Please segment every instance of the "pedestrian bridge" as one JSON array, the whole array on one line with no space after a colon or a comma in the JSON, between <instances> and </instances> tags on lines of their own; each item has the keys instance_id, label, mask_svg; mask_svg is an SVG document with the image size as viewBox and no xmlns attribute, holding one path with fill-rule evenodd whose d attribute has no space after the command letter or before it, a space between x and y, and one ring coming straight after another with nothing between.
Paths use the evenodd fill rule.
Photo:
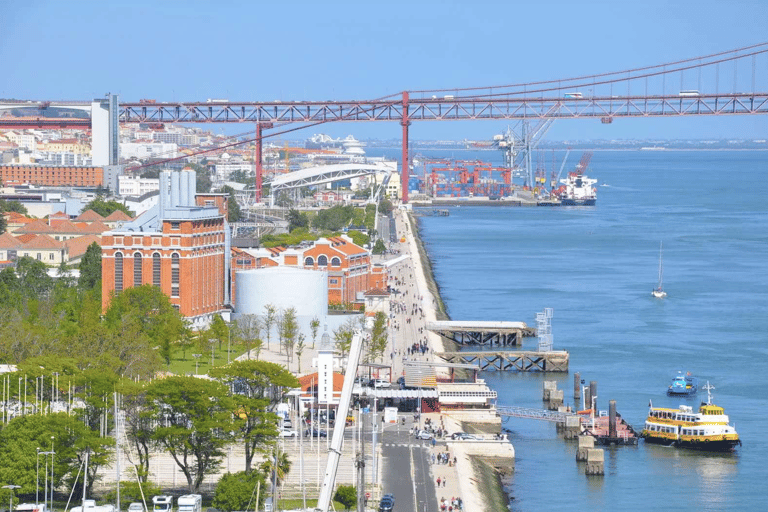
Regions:
<instances>
[{"instance_id":1,"label":"pedestrian bridge","mask_svg":"<svg viewBox=\"0 0 768 512\"><path fill-rule=\"evenodd\" d=\"M372 164L362 163L352 163L325 165L306 168L278 176L270 183L273 197L277 191L320 185L342 180L374 174L384 173L389 174L396 170L396 163L390 162L377 162Z\"/></svg>"},{"instance_id":2,"label":"pedestrian bridge","mask_svg":"<svg viewBox=\"0 0 768 512\"><path fill-rule=\"evenodd\" d=\"M579 416L573 413L567 413L542 409L529 408L513 406L497 406L497 411L499 415L509 417L515 417L533 419L561 423L565 423L567 417Z\"/></svg>"}]
</instances>

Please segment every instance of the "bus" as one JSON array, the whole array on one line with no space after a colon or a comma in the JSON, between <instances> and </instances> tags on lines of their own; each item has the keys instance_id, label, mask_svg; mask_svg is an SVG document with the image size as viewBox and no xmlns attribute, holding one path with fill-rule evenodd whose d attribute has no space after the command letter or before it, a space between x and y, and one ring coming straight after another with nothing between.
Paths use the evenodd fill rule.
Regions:
<instances>
[{"instance_id":1,"label":"bus","mask_svg":"<svg viewBox=\"0 0 768 512\"><path fill-rule=\"evenodd\" d=\"M682 97L695 97L700 96L700 94L698 90L684 90L679 92L679 96Z\"/></svg>"}]
</instances>

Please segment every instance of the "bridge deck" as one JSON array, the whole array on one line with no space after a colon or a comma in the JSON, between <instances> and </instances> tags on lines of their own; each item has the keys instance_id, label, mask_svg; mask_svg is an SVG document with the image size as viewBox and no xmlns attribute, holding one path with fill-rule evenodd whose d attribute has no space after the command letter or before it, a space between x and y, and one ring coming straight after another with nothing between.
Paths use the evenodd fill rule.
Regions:
<instances>
[{"instance_id":1,"label":"bridge deck","mask_svg":"<svg viewBox=\"0 0 768 512\"><path fill-rule=\"evenodd\" d=\"M524 322L494 321L435 321L427 323L427 329L440 335L444 338L461 345L496 345L500 346L521 345L523 337L535 335L535 329L528 327Z\"/></svg>"}]
</instances>

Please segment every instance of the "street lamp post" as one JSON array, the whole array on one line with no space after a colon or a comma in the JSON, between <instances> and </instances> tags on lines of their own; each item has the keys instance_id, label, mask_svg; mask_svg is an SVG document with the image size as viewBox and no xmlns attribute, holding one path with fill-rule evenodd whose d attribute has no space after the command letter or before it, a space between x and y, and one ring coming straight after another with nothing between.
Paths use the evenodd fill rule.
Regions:
<instances>
[{"instance_id":1,"label":"street lamp post","mask_svg":"<svg viewBox=\"0 0 768 512\"><path fill-rule=\"evenodd\" d=\"M54 447L54 436L51 436L51 449L50 453L51 457L51 473L50 471L51 476L50 497L50 506L49 511L53 512L53 505L54 483L54 458L55 454Z\"/></svg>"},{"instance_id":2,"label":"street lamp post","mask_svg":"<svg viewBox=\"0 0 768 512\"><path fill-rule=\"evenodd\" d=\"M52 456L54 454L53 450L49 451L39 451L38 456L43 454L46 458L45 472L44 495L44 503L48 503L48 478L49 474L48 469L48 460L47 456L50 455ZM53 473L53 469L51 467L51 477ZM51 481L51 487L53 487L53 481ZM52 462L54 457L51 457ZM53 493L51 491L51 498Z\"/></svg>"},{"instance_id":3,"label":"street lamp post","mask_svg":"<svg viewBox=\"0 0 768 512\"><path fill-rule=\"evenodd\" d=\"M40 449L41 448L37 447L36 468L36 505L39 505L39 461Z\"/></svg>"},{"instance_id":4,"label":"street lamp post","mask_svg":"<svg viewBox=\"0 0 768 512\"><path fill-rule=\"evenodd\" d=\"M198 373L198 367L199 359L201 358L202 354L192 354L196 361L195 363L196 365L195 375L199 374Z\"/></svg>"},{"instance_id":5,"label":"street lamp post","mask_svg":"<svg viewBox=\"0 0 768 512\"><path fill-rule=\"evenodd\" d=\"M12 507L14 495L14 490L19 488L22 486L16 485L6 485L1 487L4 489L8 489L12 492L10 492L9 503L9 512L13 512L13 507Z\"/></svg>"},{"instance_id":6,"label":"street lamp post","mask_svg":"<svg viewBox=\"0 0 768 512\"><path fill-rule=\"evenodd\" d=\"M214 366L215 346L216 339L209 339L209 343L211 344L211 368L215 367Z\"/></svg>"}]
</instances>

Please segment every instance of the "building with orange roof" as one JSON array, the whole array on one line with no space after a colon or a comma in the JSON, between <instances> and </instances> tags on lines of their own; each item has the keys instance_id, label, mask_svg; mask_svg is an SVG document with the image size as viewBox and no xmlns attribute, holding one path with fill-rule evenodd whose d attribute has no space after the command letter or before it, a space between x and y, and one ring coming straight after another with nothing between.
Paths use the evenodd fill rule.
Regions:
<instances>
[{"instance_id":1,"label":"building with orange roof","mask_svg":"<svg viewBox=\"0 0 768 512\"><path fill-rule=\"evenodd\" d=\"M83 222L88 223L98 221L102 222L106 219L103 216L91 209L88 209L80 214L79 216L74 219L74 222Z\"/></svg>"},{"instance_id":2,"label":"building with orange roof","mask_svg":"<svg viewBox=\"0 0 768 512\"><path fill-rule=\"evenodd\" d=\"M68 250L68 264L79 264L83 256L91 244L95 243L100 246L101 244L101 237L96 235L86 235L75 238L69 239L64 242Z\"/></svg>"},{"instance_id":3,"label":"building with orange roof","mask_svg":"<svg viewBox=\"0 0 768 512\"><path fill-rule=\"evenodd\" d=\"M42 262L49 266L57 266L64 262L68 262L68 248L64 243L56 240L45 234L35 235L29 234L34 237L19 245L16 250L17 259L27 256Z\"/></svg>"},{"instance_id":4,"label":"building with orange roof","mask_svg":"<svg viewBox=\"0 0 768 512\"><path fill-rule=\"evenodd\" d=\"M328 304L363 304L363 293L372 288L386 288L385 273L382 266L372 266L370 252L354 243L347 235L337 237L321 238L307 247L281 247L250 249L233 249L232 259L233 281L235 271L280 266L288 266L314 270L321 270L328 272Z\"/></svg>"}]
</instances>

